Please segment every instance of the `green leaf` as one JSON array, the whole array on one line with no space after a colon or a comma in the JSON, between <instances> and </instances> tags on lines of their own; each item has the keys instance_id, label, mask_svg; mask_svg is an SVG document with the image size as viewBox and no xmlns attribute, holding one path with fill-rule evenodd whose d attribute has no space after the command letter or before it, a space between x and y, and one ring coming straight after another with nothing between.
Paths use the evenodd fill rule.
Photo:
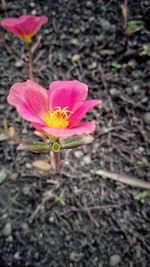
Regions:
<instances>
[{"instance_id":1,"label":"green leaf","mask_svg":"<svg viewBox=\"0 0 150 267\"><path fill-rule=\"evenodd\" d=\"M59 141L62 149L70 149L82 146L83 145L89 144L93 142L94 139L93 136L89 135L82 135L80 136L76 136L65 138L60 138L60 140Z\"/></svg>"},{"instance_id":2,"label":"green leaf","mask_svg":"<svg viewBox=\"0 0 150 267\"><path fill-rule=\"evenodd\" d=\"M112 62L111 66L115 69L121 69L122 67L122 65L115 62Z\"/></svg>"},{"instance_id":3,"label":"green leaf","mask_svg":"<svg viewBox=\"0 0 150 267\"><path fill-rule=\"evenodd\" d=\"M96 35L95 39L96 37L96 41L101 42L105 40L105 36L102 34L98 35Z\"/></svg>"},{"instance_id":4,"label":"green leaf","mask_svg":"<svg viewBox=\"0 0 150 267\"><path fill-rule=\"evenodd\" d=\"M127 28L127 32L129 36L134 34L136 32L141 30L143 28L140 26L143 26L139 24L142 24L140 22L135 20L130 20L132 21L128 21Z\"/></svg>"},{"instance_id":5,"label":"green leaf","mask_svg":"<svg viewBox=\"0 0 150 267\"><path fill-rule=\"evenodd\" d=\"M51 149L50 145L42 142L29 142L27 143L21 144L17 147L17 151L18 150L22 151L20 150L36 153L44 153L50 151Z\"/></svg>"},{"instance_id":6,"label":"green leaf","mask_svg":"<svg viewBox=\"0 0 150 267\"><path fill-rule=\"evenodd\" d=\"M64 196L64 190L62 189L59 195L54 194L52 198L53 198L55 203L60 203L63 207L65 205Z\"/></svg>"},{"instance_id":7,"label":"green leaf","mask_svg":"<svg viewBox=\"0 0 150 267\"><path fill-rule=\"evenodd\" d=\"M134 200L140 201L140 202L144 203L145 199L150 196L150 192L148 191L144 191L142 192L141 192L133 196Z\"/></svg>"},{"instance_id":8,"label":"green leaf","mask_svg":"<svg viewBox=\"0 0 150 267\"><path fill-rule=\"evenodd\" d=\"M140 56L150 56L150 44L146 44L144 45L143 46L143 50L140 54Z\"/></svg>"}]
</instances>

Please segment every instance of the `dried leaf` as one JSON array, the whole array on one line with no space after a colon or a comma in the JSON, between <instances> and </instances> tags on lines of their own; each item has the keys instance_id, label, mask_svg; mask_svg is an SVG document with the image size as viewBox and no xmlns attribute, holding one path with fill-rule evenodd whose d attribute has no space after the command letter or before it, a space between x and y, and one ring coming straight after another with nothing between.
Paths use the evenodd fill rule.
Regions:
<instances>
[{"instance_id":1,"label":"dried leaf","mask_svg":"<svg viewBox=\"0 0 150 267\"><path fill-rule=\"evenodd\" d=\"M99 53L103 56L111 56L115 54L115 51L114 51L110 49L102 49L102 51L101 49Z\"/></svg>"},{"instance_id":2,"label":"dried leaf","mask_svg":"<svg viewBox=\"0 0 150 267\"><path fill-rule=\"evenodd\" d=\"M40 170L45 171L49 171L51 169L51 165L45 160L36 160L32 162L32 166Z\"/></svg>"}]
</instances>

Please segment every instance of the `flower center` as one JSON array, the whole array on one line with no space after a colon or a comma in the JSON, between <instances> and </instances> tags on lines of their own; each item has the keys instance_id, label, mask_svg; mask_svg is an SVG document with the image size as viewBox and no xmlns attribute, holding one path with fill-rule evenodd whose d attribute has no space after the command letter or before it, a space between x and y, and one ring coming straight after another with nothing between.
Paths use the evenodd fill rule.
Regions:
<instances>
[{"instance_id":1,"label":"flower center","mask_svg":"<svg viewBox=\"0 0 150 267\"><path fill-rule=\"evenodd\" d=\"M31 44L32 40L32 35L28 34L29 35L25 34L21 34L23 35L20 35L20 37L27 45Z\"/></svg>"},{"instance_id":2,"label":"flower center","mask_svg":"<svg viewBox=\"0 0 150 267\"><path fill-rule=\"evenodd\" d=\"M67 114L71 113L70 114L74 113L72 112L67 109L69 107L66 107L62 109L60 107L56 107L54 112L49 110L48 112L44 113L41 115L41 119L46 123L46 125L52 128L67 128L69 125L69 115Z\"/></svg>"}]
</instances>

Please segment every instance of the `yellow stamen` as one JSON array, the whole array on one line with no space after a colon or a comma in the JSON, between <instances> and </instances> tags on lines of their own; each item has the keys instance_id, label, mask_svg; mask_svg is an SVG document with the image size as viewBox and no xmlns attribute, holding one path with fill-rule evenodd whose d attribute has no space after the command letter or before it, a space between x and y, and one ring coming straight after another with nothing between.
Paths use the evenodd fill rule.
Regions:
<instances>
[{"instance_id":1,"label":"yellow stamen","mask_svg":"<svg viewBox=\"0 0 150 267\"><path fill-rule=\"evenodd\" d=\"M47 112L42 114L41 117L41 118L47 125L48 126L52 128L67 128L69 125L69 115L67 114L71 113L70 114L74 112L72 112L67 109L69 107L66 107L62 109L60 108L62 107L57 107L56 106L55 111L50 111L50 110Z\"/></svg>"},{"instance_id":2,"label":"yellow stamen","mask_svg":"<svg viewBox=\"0 0 150 267\"><path fill-rule=\"evenodd\" d=\"M32 35L27 35L23 34L21 36L20 34L20 38L27 44L25 45L28 45L32 43Z\"/></svg>"}]
</instances>

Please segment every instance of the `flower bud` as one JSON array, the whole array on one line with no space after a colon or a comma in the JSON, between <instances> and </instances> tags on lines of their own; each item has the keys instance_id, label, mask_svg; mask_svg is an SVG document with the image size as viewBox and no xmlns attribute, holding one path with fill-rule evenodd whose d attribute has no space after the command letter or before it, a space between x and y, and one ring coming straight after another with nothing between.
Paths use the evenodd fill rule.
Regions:
<instances>
[{"instance_id":1,"label":"flower bud","mask_svg":"<svg viewBox=\"0 0 150 267\"><path fill-rule=\"evenodd\" d=\"M61 146L58 142L54 142L51 147L52 151L55 152L59 152L61 148Z\"/></svg>"}]
</instances>

